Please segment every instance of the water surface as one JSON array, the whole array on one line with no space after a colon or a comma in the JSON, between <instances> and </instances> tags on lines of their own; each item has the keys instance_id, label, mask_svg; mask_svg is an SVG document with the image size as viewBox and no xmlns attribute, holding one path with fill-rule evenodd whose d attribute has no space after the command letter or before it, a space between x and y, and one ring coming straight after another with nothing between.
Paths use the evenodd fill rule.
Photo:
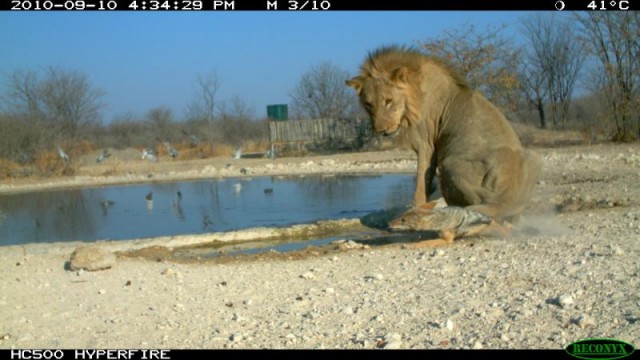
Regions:
<instances>
[{"instance_id":1,"label":"water surface","mask_svg":"<svg viewBox=\"0 0 640 360\"><path fill-rule=\"evenodd\" d=\"M0 210L4 216L0 216L0 245L70 241L116 240L228 231L263 226L282 226L341 218L359 218L373 211L410 204L414 188L414 176L406 175L336 175L332 176L311 176L232 178L169 183L129 185L4 195L0 195Z\"/></svg>"}]
</instances>

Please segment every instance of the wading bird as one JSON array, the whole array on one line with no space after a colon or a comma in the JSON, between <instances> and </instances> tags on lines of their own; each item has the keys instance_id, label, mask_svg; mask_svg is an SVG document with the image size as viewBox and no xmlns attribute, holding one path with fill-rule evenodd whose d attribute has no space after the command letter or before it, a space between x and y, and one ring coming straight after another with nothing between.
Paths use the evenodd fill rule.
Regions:
<instances>
[{"instance_id":1,"label":"wading bird","mask_svg":"<svg viewBox=\"0 0 640 360\"><path fill-rule=\"evenodd\" d=\"M69 162L69 156L64 152L60 146L58 146L58 153L60 157L65 163L68 162Z\"/></svg>"},{"instance_id":2,"label":"wading bird","mask_svg":"<svg viewBox=\"0 0 640 360\"><path fill-rule=\"evenodd\" d=\"M102 152L97 155L96 160L97 163L101 163L103 161L107 158L111 156L111 154L109 154L107 149L104 149Z\"/></svg>"}]
</instances>

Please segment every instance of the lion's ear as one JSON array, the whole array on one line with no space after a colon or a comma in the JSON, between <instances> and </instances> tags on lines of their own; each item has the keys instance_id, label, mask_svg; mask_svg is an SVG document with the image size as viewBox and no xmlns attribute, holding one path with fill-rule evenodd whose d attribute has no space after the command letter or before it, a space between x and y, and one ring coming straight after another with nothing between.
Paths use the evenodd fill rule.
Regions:
<instances>
[{"instance_id":1,"label":"lion's ear","mask_svg":"<svg viewBox=\"0 0 640 360\"><path fill-rule=\"evenodd\" d=\"M359 76L353 78L352 79L346 80L346 85L351 87L355 89L358 94L361 92L363 86L362 82L362 78Z\"/></svg>"},{"instance_id":2,"label":"lion's ear","mask_svg":"<svg viewBox=\"0 0 640 360\"><path fill-rule=\"evenodd\" d=\"M403 66L396 68L392 73L391 79L395 82L403 83L407 83L408 79L408 75L409 71L407 67Z\"/></svg>"}]
</instances>

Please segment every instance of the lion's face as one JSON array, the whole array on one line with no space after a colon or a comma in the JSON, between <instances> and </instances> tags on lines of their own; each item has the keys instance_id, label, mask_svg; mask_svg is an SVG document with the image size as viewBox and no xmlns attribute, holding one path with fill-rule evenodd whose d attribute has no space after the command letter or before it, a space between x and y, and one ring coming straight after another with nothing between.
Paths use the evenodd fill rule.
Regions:
<instances>
[{"instance_id":1,"label":"lion's face","mask_svg":"<svg viewBox=\"0 0 640 360\"><path fill-rule=\"evenodd\" d=\"M379 77L363 76L359 76L347 81L347 85L351 86L357 91L363 106L371 118L374 131L388 135L394 134L401 126L405 113L407 98L405 91L406 87L404 82L396 76L383 76Z\"/></svg>"}]
</instances>

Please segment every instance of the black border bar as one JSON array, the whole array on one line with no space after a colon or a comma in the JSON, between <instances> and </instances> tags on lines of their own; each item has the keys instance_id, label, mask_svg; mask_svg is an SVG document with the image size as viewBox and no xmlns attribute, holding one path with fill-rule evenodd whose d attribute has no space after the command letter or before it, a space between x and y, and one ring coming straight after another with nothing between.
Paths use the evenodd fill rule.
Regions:
<instances>
[{"instance_id":1,"label":"black border bar","mask_svg":"<svg viewBox=\"0 0 640 360\"><path fill-rule=\"evenodd\" d=\"M563 350L387 350L382 352L378 350L323 350L319 351L307 350L215 350L135 349L27 349L0 349L0 360L123 360L170 360L203 359L238 359L240 355L255 356L264 356L268 359L288 360L292 359L299 360L301 356L310 356L310 352L320 352L320 356L363 355L375 359L379 357L400 356L409 360L440 359L448 359L453 356L471 359L487 356L497 360L506 359L533 360L576 360ZM639 359L637 354L632 354L627 360Z\"/></svg>"},{"instance_id":2,"label":"black border bar","mask_svg":"<svg viewBox=\"0 0 640 360\"><path fill-rule=\"evenodd\" d=\"M640 0L0 0L0 10L19 11L137 11L177 11L182 12L191 11L313 11L475 11L599 11L637 10L638 6L633 4Z\"/></svg>"}]
</instances>

